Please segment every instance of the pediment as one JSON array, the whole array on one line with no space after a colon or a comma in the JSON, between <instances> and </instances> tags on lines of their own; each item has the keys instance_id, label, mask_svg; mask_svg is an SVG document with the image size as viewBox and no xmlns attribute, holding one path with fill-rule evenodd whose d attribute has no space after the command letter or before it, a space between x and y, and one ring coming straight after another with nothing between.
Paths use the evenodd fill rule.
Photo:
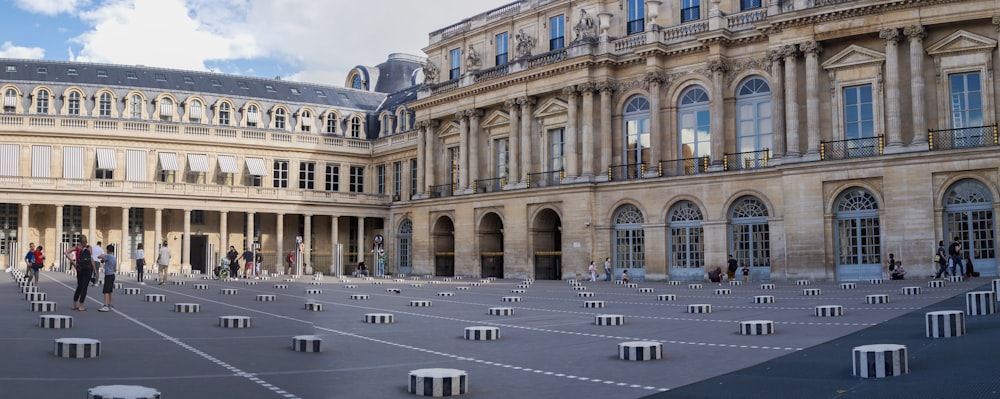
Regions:
<instances>
[{"instance_id":1,"label":"pediment","mask_svg":"<svg viewBox=\"0 0 1000 399\"><path fill-rule=\"evenodd\" d=\"M494 110L482 120L481 126L485 128L492 128L496 127L509 126L510 120L510 116L508 111L504 110Z\"/></svg>"},{"instance_id":2,"label":"pediment","mask_svg":"<svg viewBox=\"0 0 1000 399\"><path fill-rule=\"evenodd\" d=\"M459 123L457 120L453 120L453 121L442 123L439 127L436 133L437 137L443 137L451 135L459 135Z\"/></svg>"},{"instance_id":3,"label":"pediment","mask_svg":"<svg viewBox=\"0 0 1000 399\"><path fill-rule=\"evenodd\" d=\"M565 114L568 108L567 101L561 98L550 98L539 105L534 112L534 116L537 118L542 118L547 116Z\"/></svg>"},{"instance_id":4,"label":"pediment","mask_svg":"<svg viewBox=\"0 0 1000 399\"><path fill-rule=\"evenodd\" d=\"M850 46L836 54L821 65L825 69L839 69L864 65L877 64L882 64L885 60L885 54L880 52L856 45L850 45Z\"/></svg>"},{"instance_id":5,"label":"pediment","mask_svg":"<svg viewBox=\"0 0 1000 399\"><path fill-rule=\"evenodd\" d=\"M993 39L963 30L959 30L936 42L927 47L927 53L934 56L939 56L949 54L953 54L973 52L991 52L997 48L998 41Z\"/></svg>"}]
</instances>

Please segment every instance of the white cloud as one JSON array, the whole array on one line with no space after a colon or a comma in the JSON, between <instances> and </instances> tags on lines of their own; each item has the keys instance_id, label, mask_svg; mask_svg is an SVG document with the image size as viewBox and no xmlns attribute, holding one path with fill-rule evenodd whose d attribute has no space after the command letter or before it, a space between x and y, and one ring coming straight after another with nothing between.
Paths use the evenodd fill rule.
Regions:
<instances>
[{"instance_id":1,"label":"white cloud","mask_svg":"<svg viewBox=\"0 0 1000 399\"><path fill-rule=\"evenodd\" d=\"M89 0L14 0L14 5L26 11L52 16L62 13L74 14L81 7L89 4Z\"/></svg>"},{"instance_id":2,"label":"white cloud","mask_svg":"<svg viewBox=\"0 0 1000 399\"><path fill-rule=\"evenodd\" d=\"M43 48L35 47L25 47L13 45L9 40L0 44L0 58L31 59L43 59L45 55L45 51Z\"/></svg>"}]
</instances>

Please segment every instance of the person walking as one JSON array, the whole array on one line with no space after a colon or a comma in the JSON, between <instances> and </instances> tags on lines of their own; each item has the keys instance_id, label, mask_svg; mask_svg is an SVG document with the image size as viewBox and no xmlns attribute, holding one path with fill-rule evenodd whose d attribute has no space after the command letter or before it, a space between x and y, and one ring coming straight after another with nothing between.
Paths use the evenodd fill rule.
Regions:
<instances>
[{"instance_id":1,"label":"person walking","mask_svg":"<svg viewBox=\"0 0 1000 399\"><path fill-rule=\"evenodd\" d=\"M100 261L103 265L104 275L104 279L102 292L104 299L104 306L97 310L101 312L108 312L113 306L113 293L116 269L117 269L117 259L115 255L115 249L114 245L110 244L106 248L106 252L101 256Z\"/></svg>"},{"instance_id":2,"label":"person walking","mask_svg":"<svg viewBox=\"0 0 1000 399\"><path fill-rule=\"evenodd\" d=\"M146 262L144 254L144 245L141 243L139 243L134 254L134 258L136 261L137 278L137 282L141 285L145 285L144 278L144 267Z\"/></svg>"},{"instance_id":3,"label":"person walking","mask_svg":"<svg viewBox=\"0 0 1000 399\"><path fill-rule=\"evenodd\" d=\"M938 245L934 259L937 264L938 268L937 272L934 278L938 279L947 273L948 263L949 262L946 250L942 239L938 243Z\"/></svg>"},{"instance_id":4,"label":"person walking","mask_svg":"<svg viewBox=\"0 0 1000 399\"><path fill-rule=\"evenodd\" d=\"M101 241L98 241L95 245L91 247L92 253L92 258L95 263L95 271L94 269L95 276L100 276L100 266L101 268L100 258L104 252ZM98 284L100 279L95 279L92 283L95 288Z\"/></svg>"},{"instance_id":5,"label":"person walking","mask_svg":"<svg viewBox=\"0 0 1000 399\"><path fill-rule=\"evenodd\" d=\"M164 240L158 251L156 262L158 268L159 280L158 285L163 285L167 282L168 274L168 267L170 263L171 252L168 246L168 241Z\"/></svg>"},{"instance_id":6,"label":"person walking","mask_svg":"<svg viewBox=\"0 0 1000 399\"><path fill-rule=\"evenodd\" d=\"M605 274L605 280L603 281L611 281L613 276L612 275L611 265L609 256L608 258L607 256L604 262L603 266Z\"/></svg>"},{"instance_id":7,"label":"person walking","mask_svg":"<svg viewBox=\"0 0 1000 399\"><path fill-rule=\"evenodd\" d=\"M594 261L591 261L589 265L588 270L590 274L590 280L588 281L595 282L597 277L596 266Z\"/></svg>"},{"instance_id":8,"label":"person walking","mask_svg":"<svg viewBox=\"0 0 1000 399\"><path fill-rule=\"evenodd\" d=\"M734 280L736 273L738 269L738 262L734 259L732 255L730 254L727 261L727 275L729 280Z\"/></svg>"},{"instance_id":9,"label":"person walking","mask_svg":"<svg viewBox=\"0 0 1000 399\"><path fill-rule=\"evenodd\" d=\"M949 262L950 271L952 276L957 276L964 275L964 267L961 254L962 250L962 246L957 237L956 237L951 245L949 245L948 252L950 257Z\"/></svg>"},{"instance_id":10,"label":"person walking","mask_svg":"<svg viewBox=\"0 0 1000 399\"><path fill-rule=\"evenodd\" d=\"M254 277L261 277L261 270L263 262L263 257L262 252L256 250L254 257Z\"/></svg>"},{"instance_id":11,"label":"person walking","mask_svg":"<svg viewBox=\"0 0 1000 399\"><path fill-rule=\"evenodd\" d=\"M239 254L234 246L230 246L228 251L226 257L229 261L228 266L230 270L229 276L235 278L240 270L239 265Z\"/></svg>"},{"instance_id":12,"label":"person walking","mask_svg":"<svg viewBox=\"0 0 1000 399\"><path fill-rule=\"evenodd\" d=\"M93 260L91 247L88 244L87 236L81 236L79 242L75 248L76 252L74 267L76 273L77 285L74 293L72 310L81 311L87 311L83 304L86 300L88 287L92 280L96 280L94 273L96 269ZM68 253L75 249L71 249L66 252Z\"/></svg>"}]
</instances>

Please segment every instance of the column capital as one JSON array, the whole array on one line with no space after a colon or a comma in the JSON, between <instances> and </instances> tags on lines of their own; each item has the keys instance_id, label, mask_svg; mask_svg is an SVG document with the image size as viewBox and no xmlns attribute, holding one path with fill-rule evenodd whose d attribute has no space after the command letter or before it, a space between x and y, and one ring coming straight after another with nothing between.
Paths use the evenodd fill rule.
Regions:
<instances>
[{"instance_id":1,"label":"column capital","mask_svg":"<svg viewBox=\"0 0 1000 399\"><path fill-rule=\"evenodd\" d=\"M910 40L921 40L927 35L926 27L922 25L911 25L913 26L908 26L903 29L903 34ZM994 17L994 23L997 23L997 18L999 17Z\"/></svg>"},{"instance_id":2,"label":"column capital","mask_svg":"<svg viewBox=\"0 0 1000 399\"><path fill-rule=\"evenodd\" d=\"M615 82L609 81L601 81L596 84L596 89L603 94L612 94L615 90Z\"/></svg>"},{"instance_id":3,"label":"column capital","mask_svg":"<svg viewBox=\"0 0 1000 399\"><path fill-rule=\"evenodd\" d=\"M578 91L582 94L585 94L591 92L595 90L596 86L593 82L588 82L580 83L577 87Z\"/></svg>"},{"instance_id":4,"label":"column capital","mask_svg":"<svg viewBox=\"0 0 1000 399\"><path fill-rule=\"evenodd\" d=\"M537 101L535 97L531 96L524 96L517 99L518 104L522 106L523 107L528 107L533 106L535 105Z\"/></svg>"},{"instance_id":5,"label":"column capital","mask_svg":"<svg viewBox=\"0 0 1000 399\"><path fill-rule=\"evenodd\" d=\"M730 69L730 65L726 60L720 59L716 59L709 62L708 66L708 70L715 74L723 74L727 73Z\"/></svg>"},{"instance_id":6,"label":"column capital","mask_svg":"<svg viewBox=\"0 0 1000 399\"><path fill-rule=\"evenodd\" d=\"M894 44L898 42L901 38L901 36L898 28L892 28L888 29L880 30L879 34L880 38L884 39L887 44Z\"/></svg>"},{"instance_id":7,"label":"column capital","mask_svg":"<svg viewBox=\"0 0 1000 399\"><path fill-rule=\"evenodd\" d=\"M817 41L808 41L799 45L800 50L807 55L817 55L822 53L823 49L822 44Z\"/></svg>"},{"instance_id":8,"label":"column capital","mask_svg":"<svg viewBox=\"0 0 1000 399\"><path fill-rule=\"evenodd\" d=\"M781 48L781 52L782 56L786 59L786 64L789 58L794 59L798 57L799 53L798 45L794 44L789 44L791 45L786 45Z\"/></svg>"},{"instance_id":9,"label":"column capital","mask_svg":"<svg viewBox=\"0 0 1000 399\"><path fill-rule=\"evenodd\" d=\"M767 59L772 67L774 64L783 62L785 56L782 50L784 49L772 49L768 51L767 55Z\"/></svg>"},{"instance_id":10,"label":"column capital","mask_svg":"<svg viewBox=\"0 0 1000 399\"><path fill-rule=\"evenodd\" d=\"M465 116L469 118L470 119L477 119L477 120L483 116L485 112L481 109L470 109L463 112L465 112Z\"/></svg>"},{"instance_id":11,"label":"column capital","mask_svg":"<svg viewBox=\"0 0 1000 399\"><path fill-rule=\"evenodd\" d=\"M644 78L647 83L651 84L655 84L659 85L665 82L666 78L662 72L647 72Z\"/></svg>"},{"instance_id":12,"label":"column capital","mask_svg":"<svg viewBox=\"0 0 1000 399\"><path fill-rule=\"evenodd\" d=\"M998 16L993 16L991 23L998 26L996 28L999 32L1000 30L1000 15L996 15Z\"/></svg>"},{"instance_id":13,"label":"column capital","mask_svg":"<svg viewBox=\"0 0 1000 399\"><path fill-rule=\"evenodd\" d=\"M576 97L579 93L579 91L576 86L567 86L562 89L562 94L566 95L566 96L571 98Z\"/></svg>"},{"instance_id":14,"label":"column capital","mask_svg":"<svg viewBox=\"0 0 1000 399\"><path fill-rule=\"evenodd\" d=\"M457 111L454 116L455 119L460 121L466 117L465 111Z\"/></svg>"},{"instance_id":15,"label":"column capital","mask_svg":"<svg viewBox=\"0 0 1000 399\"><path fill-rule=\"evenodd\" d=\"M511 98L513 99L508 99L504 101L504 106L508 108L514 109L518 107L518 103L517 99Z\"/></svg>"}]
</instances>

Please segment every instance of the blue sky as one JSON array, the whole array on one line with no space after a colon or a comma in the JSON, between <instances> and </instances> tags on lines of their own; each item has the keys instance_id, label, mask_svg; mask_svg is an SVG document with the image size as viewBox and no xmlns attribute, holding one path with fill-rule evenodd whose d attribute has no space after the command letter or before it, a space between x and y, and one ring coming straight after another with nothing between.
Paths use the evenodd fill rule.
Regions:
<instances>
[{"instance_id":1,"label":"blue sky","mask_svg":"<svg viewBox=\"0 0 1000 399\"><path fill-rule=\"evenodd\" d=\"M225 73L302 81L341 86L348 70L357 65L375 65L385 60L388 54L397 52L422 55L421 48L427 45L428 33L482 12L513 2L508 0L112 0L0 0L0 26L4 26L4 35L0 36L0 58L21 58L140 65L203 71L211 70Z\"/></svg>"}]
</instances>

